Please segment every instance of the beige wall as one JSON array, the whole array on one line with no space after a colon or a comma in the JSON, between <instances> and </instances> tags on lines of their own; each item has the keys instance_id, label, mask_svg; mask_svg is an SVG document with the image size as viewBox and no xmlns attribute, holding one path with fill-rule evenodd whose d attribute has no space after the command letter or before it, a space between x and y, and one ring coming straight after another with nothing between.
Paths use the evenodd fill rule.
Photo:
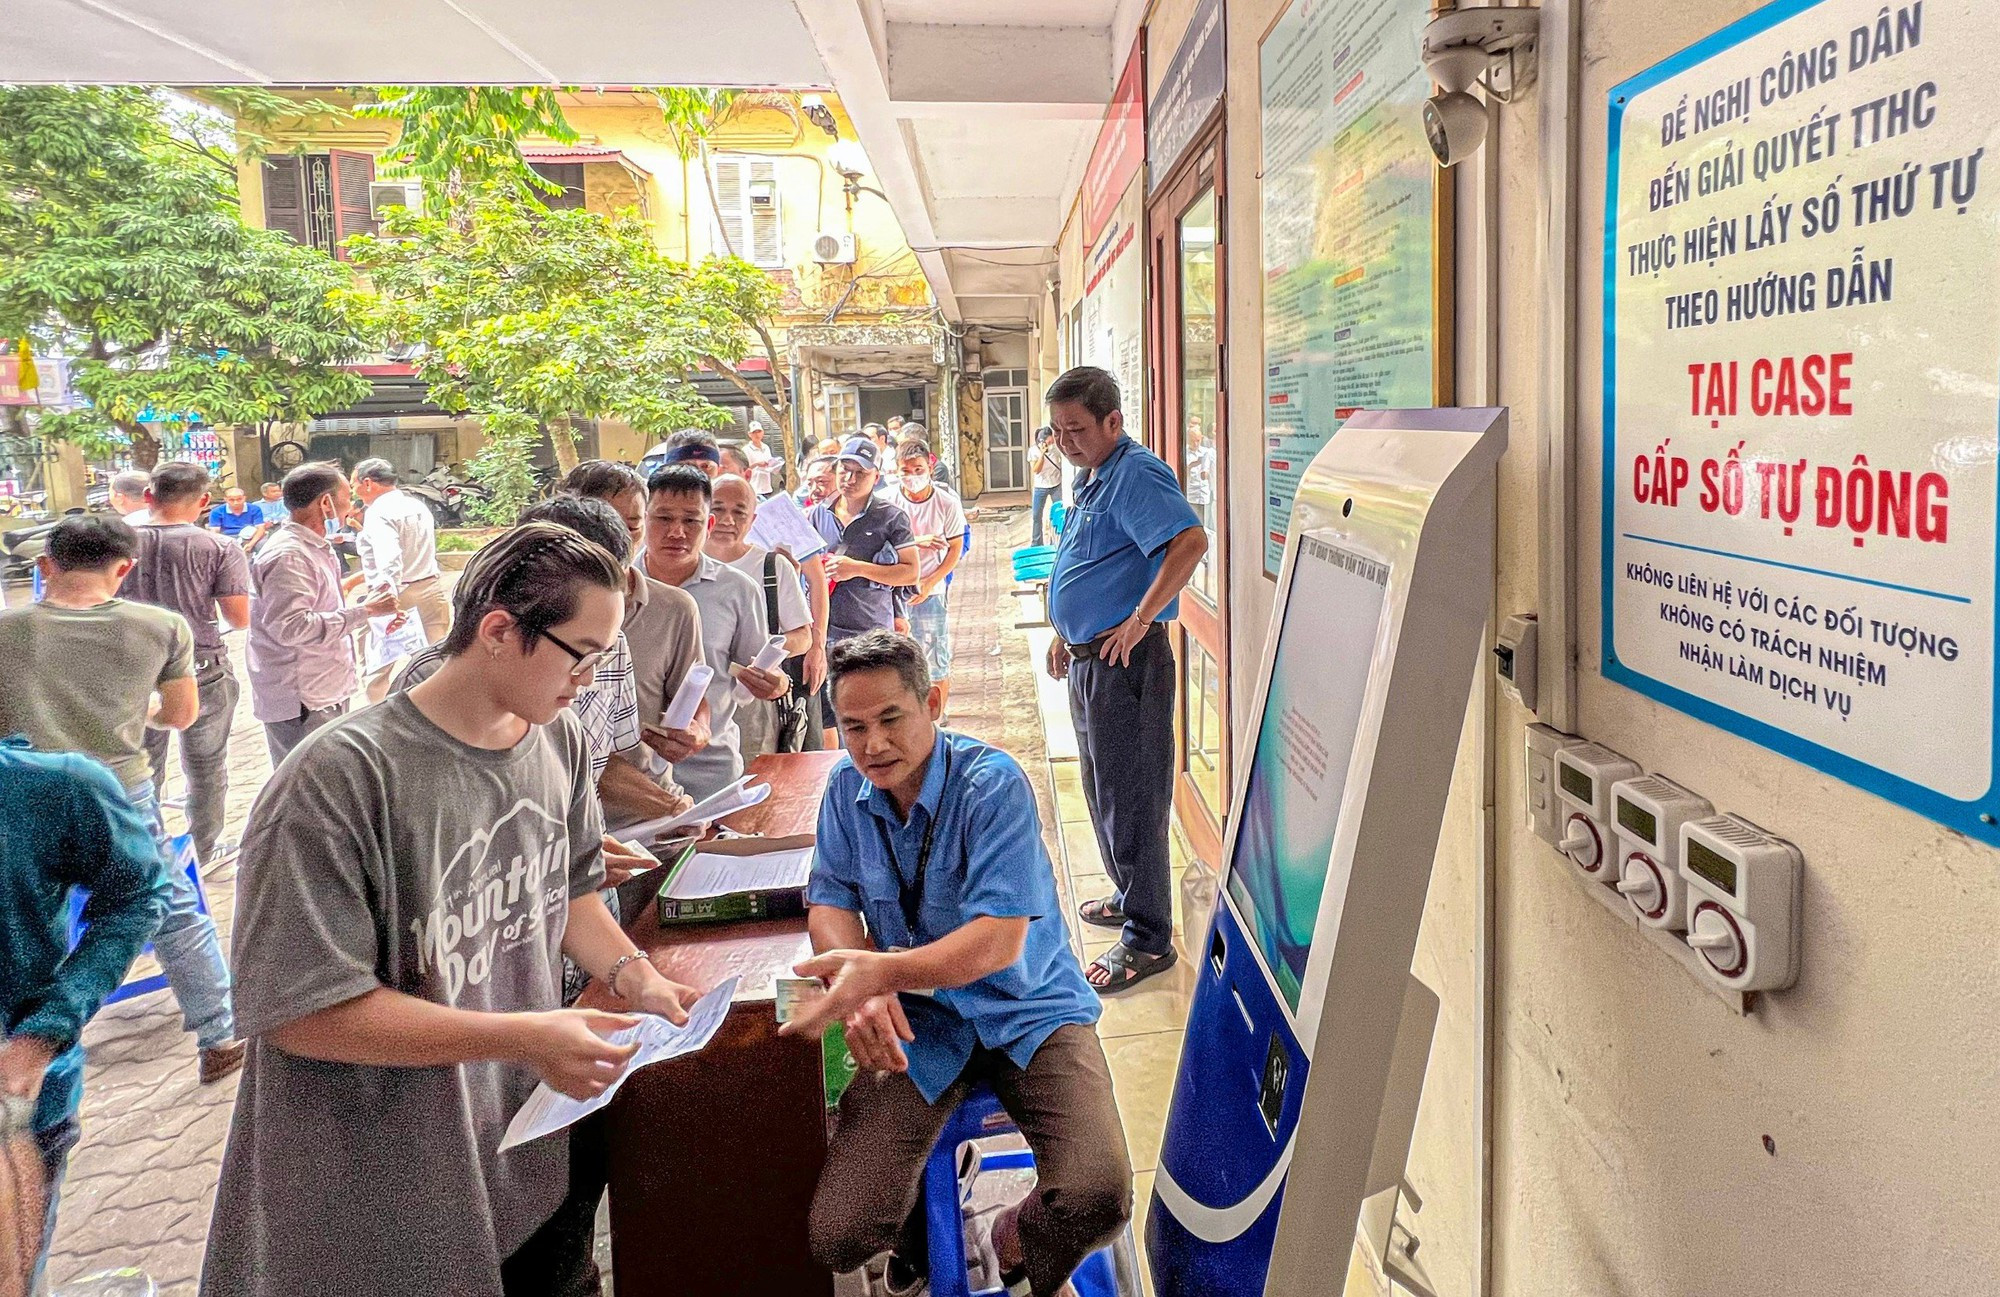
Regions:
<instances>
[{"instance_id":1,"label":"beige wall","mask_svg":"<svg viewBox=\"0 0 2000 1297\"><path fill-rule=\"evenodd\" d=\"M1584 38L1578 232L1571 245L1579 285L1577 514L1580 730L1796 841L1807 857L1803 980L1744 1019L1584 893L1523 823L1522 710L1479 687L1468 715L1415 968L1444 1002L1409 1175L1426 1204L1414 1221L1424 1266L1446 1297L1481 1292L1480 1102L1493 1105L1492 1294L1550 1295L1989 1293L1999 1272L2000 1042L1991 1007L2000 982L2000 856L1924 819L1607 682L1598 674L1599 268L1607 88L1753 9L1750 0L1579 0ZM1460 397L1471 405L1489 385L1511 412L1513 445L1500 469L1497 611L1533 611L1537 597L1540 330L1542 325L1539 92L1505 113L1484 158L1461 169L1458 331ZM1228 6L1230 525L1237 540L1230 603L1238 742L1243 737L1275 587L1258 566L1262 484L1258 45L1283 0L1233 0ZM1160 0L1148 40L1154 78L1172 51L1190 3ZM1492 920L1492 1087L1482 1095L1482 970L1488 909ZM1061 314L1074 304L1075 230L1064 242ZM1488 159L1500 175L1489 202L1480 168ZM1496 299L1483 291L1490 250ZM1488 762L1493 850L1488 872ZM1487 372L1489 325L1499 363Z\"/></svg>"}]
</instances>

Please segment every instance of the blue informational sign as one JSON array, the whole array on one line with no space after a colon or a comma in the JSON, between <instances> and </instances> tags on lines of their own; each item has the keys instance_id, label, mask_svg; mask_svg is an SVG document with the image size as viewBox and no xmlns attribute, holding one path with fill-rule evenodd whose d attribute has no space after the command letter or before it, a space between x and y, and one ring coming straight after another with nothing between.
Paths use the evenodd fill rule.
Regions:
<instances>
[{"instance_id":1,"label":"blue informational sign","mask_svg":"<svg viewBox=\"0 0 2000 1297\"><path fill-rule=\"evenodd\" d=\"M1201 0L1191 17L1186 32L1148 105L1146 120L1147 189L1150 193L1172 169L1224 94L1226 77L1225 30L1222 0Z\"/></svg>"},{"instance_id":2,"label":"blue informational sign","mask_svg":"<svg viewBox=\"0 0 2000 1297\"><path fill-rule=\"evenodd\" d=\"M1779 0L1610 91L1604 259L1602 669L1606 677L1990 843L2000 844L1995 697L1996 463L2000 463L2000 255L1989 151L2000 134L1992 66L2000 47L1988 5Z\"/></svg>"}]
</instances>

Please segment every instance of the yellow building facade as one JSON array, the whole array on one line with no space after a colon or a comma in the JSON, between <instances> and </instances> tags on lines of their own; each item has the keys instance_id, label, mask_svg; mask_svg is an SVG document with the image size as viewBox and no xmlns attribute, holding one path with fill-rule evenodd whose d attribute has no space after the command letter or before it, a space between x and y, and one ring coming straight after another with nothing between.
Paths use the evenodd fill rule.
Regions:
<instances>
[{"instance_id":1,"label":"yellow building facade","mask_svg":"<svg viewBox=\"0 0 2000 1297\"><path fill-rule=\"evenodd\" d=\"M681 261L736 254L770 274L783 294L770 329L775 357L756 344L740 370L766 399L761 405L721 374L696 375L698 389L735 417L725 441L757 421L774 433L772 410L783 410L798 445L848 434L896 415L925 425L943 456L957 436L959 347L935 307L928 283L890 206L877 192L847 116L835 96L746 90L730 103L702 148L682 156L652 93L641 90L585 90L564 93L561 107L579 137L571 144L532 140L523 151L533 169L564 192L543 198L550 207L581 207L604 214L635 209L651 228L661 253ZM388 207L422 203L422 185L393 172L397 123L337 113L279 127L271 154L238 164L242 214L246 223L280 229L330 252L355 232L372 232ZM468 459L479 448L478 423L431 407L409 365L385 358L367 368L377 391L353 410L333 412L290 434L314 455L344 460L381 452L407 474ZM584 426L582 453L637 463L654 439L612 419ZM260 455L255 445L239 447L247 471Z\"/></svg>"}]
</instances>

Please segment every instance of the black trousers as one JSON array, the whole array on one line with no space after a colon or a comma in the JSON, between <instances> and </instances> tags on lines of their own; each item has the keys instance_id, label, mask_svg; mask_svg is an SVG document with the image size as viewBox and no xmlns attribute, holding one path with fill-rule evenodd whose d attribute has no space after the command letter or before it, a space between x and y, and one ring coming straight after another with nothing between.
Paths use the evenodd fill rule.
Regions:
<instances>
[{"instance_id":1,"label":"black trousers","mask_svg":"<svg viewBox=\"0 0 2000 1297\"><path fill-rule=\"evenodd\" d=\"M1079 747L1081 782L1106 872L1116 890L1112 901L1128 916L1121 939L1128 948L1152 955L1171 948L1172 924L1169 836L1176 757L1174 733L1176 671L1165 625L1157 622L1133 649L1128 665L1117 666L1096 657L1072 659L1068 676L1070 709Z\"/></svg>"},{"instance_id":2,"label":"black trousers","mask_svg":"<svg viewBox=\"0 0 2000 1297\"><path fill-rule=\"evenodd\" d=\"M570 1127L570 1170L568 1192L558 1211L502 1263L504 1297L602 1297L602 1278L595 1260L595 1230L598 1207L608 1184L609 1145L605 1111L599 1110Z\"/></svg>"}]
</instances>

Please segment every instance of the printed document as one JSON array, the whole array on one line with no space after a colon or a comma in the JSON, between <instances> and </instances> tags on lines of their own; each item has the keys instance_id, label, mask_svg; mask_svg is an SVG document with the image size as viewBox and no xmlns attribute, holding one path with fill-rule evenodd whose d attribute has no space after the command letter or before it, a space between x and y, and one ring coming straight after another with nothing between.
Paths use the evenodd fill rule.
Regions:
<instances>
[{"instance_id":1,"label":"printed document","mask_svg":"<svg viewBox=\"0 0 2000 1297\"><path fill-rule=\"evenodd\" d=\"M622 836L636 842L651 842L683 826L700 822L712 822L766 800L772 791L769 784L750 785L748 781L754 776L745 775L681 813L630 826L619 831Z\"/></svg>"},{"instance_id":2,"label":"printed document","mask_svg":"<svg viewBox=\"0 0 2000 1297\"><path fill-rule=\"evenodd\" d=\"M769 550L785 549L796 563L802 563L826 549L826 543L796 501L789 494L779 493L760 502L747 539Z\"/></svg>"},{"instance_id":3,"label":"printed document","mask_svg":"<svg viewBox=\"0 0 2000 1297\"><path fill-rule=\"evenodd\" d=\"M749 892L778 890L805 887L813 862L813 847L805 846L746 856L698 852L669 883L663 894L671 900L692 900Z\"/></svg>"},{"instance_id":4,"label":"printed document","mask_svg":"<svg viewBox=\"0 0 2000 1297\"><path fill-rule=\"evenodd\" d=\"M609 1102L627 1078L642 1067L698 1051L706 1045L722 1023L740 978L731 977L700 998L690 1009L686 1025L676 1027L660 1016L646 1015L638 1025L612 1034L608 1039L620 1045L638 1041L640 1046L619 1079L594 1098L577 1101L550 1088L546 1083L539 1085L511 1122L500 1147L500 1152L566 1128Z\"/></svg>"}]
</instances>

